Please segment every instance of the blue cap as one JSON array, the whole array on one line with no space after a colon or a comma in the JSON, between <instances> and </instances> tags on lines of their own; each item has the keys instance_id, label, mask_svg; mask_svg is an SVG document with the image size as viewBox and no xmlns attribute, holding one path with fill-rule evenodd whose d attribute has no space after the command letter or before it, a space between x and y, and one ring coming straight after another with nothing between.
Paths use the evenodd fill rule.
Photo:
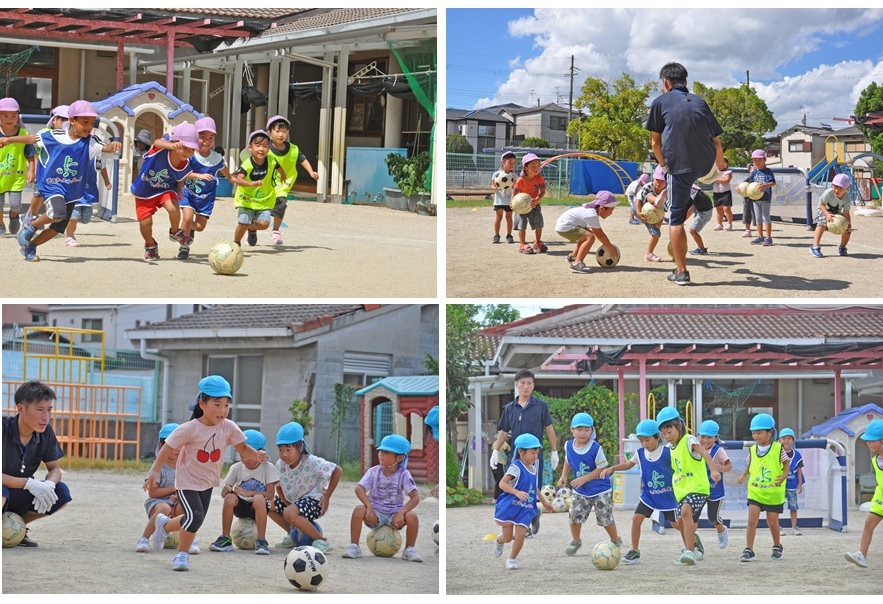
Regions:
<instances>
[{"instance_id":1,"label":"blue cap","mask_svg":"<svg viewBox=\"0 0 883 604\"><path fill-rule=\"evenodd\" d=\"M282 426L277 433L276 446L293 444L304 440L304 430L301 424L297 422L291 422Z\"/></svg>"},{"instance_id":2,"label":"blue cap","mask_svg":"<svg viewBox=\"0 0 883 604\"><path fill-rule=\"evenodd\" d=\"M642 437L649 437L659 434L659 426L658 422L652 419L646 419L639 422L636 428L636 435Z\"/></svg>"},{"instance_id":3,"label":"blue cap","mask_svg":"<svg viewBox=\"0 0 883 604\"><path fill-rule=\"evenodd\" d=\"M716 437L719 433L719 427L718 423L712 420L706 420L700 424L698 432L700 436Z\"/></svg>"},{"instance_id":4,"label":"blue cap","mask_svg":"<svg viewBox=\"0 0 883 604\"><path fill-rule=\"evenodd\" d=\"M200 380L198 384L198 390L200 394L204 394L208 396L217 398L222 397L228 397L232 400L232 393L230 384L222 377L218 375L211 375ZM189 410L194 411L198 403L198 396L189 404Z\"/></svg>"},{"instance_id":5,"label":"blue cap","mask_svg":"<svg viewBox=\"0 0 883 604\"><path fill-rule=\"evenodd\" d=\"M771 430L775 428L775 420L771 415L764 413L760 413L752 418L750 425L750 430Z\"/></svg>"},{"instance_id":6,"label":"blue cap","mask_svg":"<svg viewBox=\"0 0 883 604\"><path fill-rule=\"evenodd\" d=\"M425 418L424 423L432 429L433 435L437 441L439 437L439 408L437 404L428 412Z\"/></svg>"},{"instance_id":7,"label":"blue cap","mask_svg":"<svg viewBox=\"0 0 883 604\"><path fill-rule=\"evenodd\" d=\"M530 434L522 434L515 439L514 444L515 449L526 449L541 448L541 444L539 440L534 435Z\"/></svg>"},{"instance_id":8,"label":"blue cap","mask_svg":"<svg viewBox=\"0 0 883 604\"><path fill-rule=\"evenodd\" d=\"M243 431L246 438L246 444L256 450L265 449L267 438L259 431L251 429Z\"/></svg>"},{"instance_id":9,"label":"blue cap","mask_svg":"<svg viewBox=\"0 0 883 604\"><path fill-rule=\"evenodd\" d=\"M788 428L784 428L780 433L779 436L780 440L782 437L789 436L796 439L795 433L794 433L792 429Z\"/></svg>"},{"instance_id":10,"label":"blue cap","mask_svg":"<svg viewBox=\"0 0 883 604\"><path fill-rule=\"evenodd\" d=\"M680 419L679 413L675 407L666 407L657 413L656 420L660 425L668 421L676 419Z\"/></svg>"},{"instance_id":11,"label":"blue cap","mask_svg":"<svg viewBox=\"0 0 883 604\"><path fill-rule=\"evenodd\" d=\"M590 414L582 412L584 413L578 413L572 417L571 428L584 427L593 427L594 424L593 419Z\"/></svg>"},{"instance_id":12,"label":"blue cap","mask_svg":"<svg viewBox=\"0 0 883 604\"><path fill-rule=\"evenodd\" d=\"M869 423L864 434L860 438L863 440L868 441L883 440L883 420L875 420Z\"/></svg>"},{"instance_id":13,"label":"blue cap","mask_svg":"<svg viewBox=\"0 0 883 604\"><path fill-rule=\"evenodd\" d=\"M180 424L174 423L169 423L162 426L159 432L159 439L165 439L169 437L172 433Z\"/></svg>"},{"instance_id":14,"label":"blue cap","mask_svg":"<svg viewBox=\"0 0 883 604\"><path fill-rule=\"evenodd\" d=\"M391 452L398 455L408 455L411 449L411 444L405 437L395 434L391 434L386 436L382 439L381 444L376 448L379 450Z\"/></svg>"}]
</instances>

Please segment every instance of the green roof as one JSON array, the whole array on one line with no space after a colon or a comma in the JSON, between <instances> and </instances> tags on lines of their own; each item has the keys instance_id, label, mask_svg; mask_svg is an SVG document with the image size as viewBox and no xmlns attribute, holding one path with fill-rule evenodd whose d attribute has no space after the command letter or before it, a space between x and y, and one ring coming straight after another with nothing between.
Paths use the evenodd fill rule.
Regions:
<instances>
[{"instance_id":1,"label":"green roof","mask_svg":"<svg viewBox=\"0 0 883 604\"><path fill-rule=\"evenodd\" d=\"M399 395L437 395L439 392L439 376L434 375L432 376L397 376L384 378L368 386L357 391L355 394L361 396L378 387L382 386Z\"/></svg>"}]
</instances>

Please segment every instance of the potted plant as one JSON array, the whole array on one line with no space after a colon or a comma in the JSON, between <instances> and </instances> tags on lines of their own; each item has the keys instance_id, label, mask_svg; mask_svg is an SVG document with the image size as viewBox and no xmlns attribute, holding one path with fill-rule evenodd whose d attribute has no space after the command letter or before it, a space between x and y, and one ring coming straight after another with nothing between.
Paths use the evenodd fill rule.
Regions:
<instances>
[{"instance_id":1,"label":"potted plant","mask_svg":"<svg viewBox=\"0 0 883 604\"><path fill-rule=\"evenodd\" d=\"M428 196L429 190L426 184L427 174L431 164L431 155L427 150L409 158L395 153L388 154L384 161L398 189L384 188L387 200L387 207L409 211L416 211L417 203Z\"/></svg>"}]
</instances>

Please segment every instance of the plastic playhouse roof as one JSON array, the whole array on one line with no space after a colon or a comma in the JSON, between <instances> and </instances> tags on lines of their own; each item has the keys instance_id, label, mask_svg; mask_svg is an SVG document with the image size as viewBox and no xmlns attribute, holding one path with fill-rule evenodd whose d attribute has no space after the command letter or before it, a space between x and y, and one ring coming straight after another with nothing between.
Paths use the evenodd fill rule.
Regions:
<instances>
[{"instance_id":1,"label":"plastic playhouse roof","mask_svg":"<svg viewBox=\"0 0 883 604\"><path fill-rule=\"evenodd\" d=\"M439 393L439 376L402 376L398 377L386 377L362 389L358 390L355 394L361 396L378 387L384 387L398 395L434 395Z\"/></svg>"},{"instance_id":2,"label":"plastic playhouse roof","mask_svg":"<svg viewBox=\"0 0 883 604\"><path fill-rule=\"evenodd\" d=\"M883 408L875 404L868 404L863 406L847 409L835 416L803 433L802 437L810 437L814 436L818 437L825 436L837 429L843 430L847 435L851 437L855 436L855 432L847 428L847 424L858 416L871 412L883 415Z\"/></svg>"},{"instance_id":3,"label":"plastic playhouse roof","mask_svg":"<svg viewBox=\"0 0 883 604\"><path fill-rule=\"evenodd\" d=\"M135 112L128 104L129 100L146 92L153 91L164 95L179 107L168 114L169 119L173 119L183 112L193 112L199 118L204 117L193 106L169 93L166 88L154 81L133 85L123 89L105 99L92 103L98 113L102 114L117 106L130 116L134 116Z\"/></svg>"}]
</instances>

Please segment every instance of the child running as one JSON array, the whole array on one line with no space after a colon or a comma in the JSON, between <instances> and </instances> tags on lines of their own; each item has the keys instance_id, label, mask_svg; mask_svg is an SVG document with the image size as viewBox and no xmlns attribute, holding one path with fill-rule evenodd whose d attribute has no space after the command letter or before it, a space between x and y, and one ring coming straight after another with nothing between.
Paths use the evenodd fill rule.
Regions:
<instances>
[{"instance_id":1,"label":"child running","mask_svg":"<svg viewBox=\"0 0 883 604\"><path fill-rule=\"evenodd\" d=\"M662 261L654 252L661 234L660 226L664 223L662 219L655 223L649 223L642 210L643 205L648 202L663 210L667 204L666 183L666 176L661 167L657 166L654 172L653 181L649 183L639 190L635 200L636 215L644 224L648 231L650 236L644 256L644 260L648 262L658 262Z\"/></svg>"},{"instance_id":2,"label":"child running","mask_svg":"<svg viewBox=\"0 0 883 604\"><path fill-rule=\"evenodd\" d=\"M572 272L586 274L592 270L584 264L584 259L591 250L596 238L605 246L612 250L613 246L601 227L600 219L605 219L612 215L617 203L615 196L610 191L599 191L593 201L567 210L557 220L555 228L558 234L569 241L576 244L574 250L567 258Z\"/></svg>"},{"instance_id":3,"label":"child running","mask_svg":"<svg viewBox=\"0 0 883 604\"><path fill-rule=\"evenodd\" d=\"M161 470L176 449L179 453L176 467L175 484L177 497L183 508L183 513L172 518L160 512L155 515L154 549L160 550L169 532L179 531L178 550L172 562L172 570L187 571L190 565L189 550L206 516L214 487L220 486L220 473L223 464L222 453L227 446L232 445L243 460L251 464L266 460L265 453L260 456L256 450L246 444L246 437L235 423L227 418L232 397L229 383L222 376L212 375L199 380L199 394L189 407L193 412L191 420L182 424L168 436L145 480L143 489L149 492L157 487Z\"/></svg>"},{"instance_id":4,"label":"child running","mask_svg":"<svg viewBox=\"0 0 883 604\"><path fill-rule=\"evenodd\" d=\"M572 557L581 547L581 528L594 507L597 524L605 529L611 542L620 547L621 541L618 535L613 514L612 491L609 478L601 476L604 468L609 466L601 446L597 443L593 419L588 413L577 413L572 417L571 428L573 439L565 442L565 458L561 476L557 483L557 487L564 487L571 469L574 476L569 484L572 489L573 499L569 515L572 541L564 552Z\"/></svg>"},{"instance_id":5,"label":"child running","mask_svg":"<svg viewBox=\"0 0 883 604\"><path fill-rule=\"evenodd\" d=\"M231 181L238 186L236 191L234 205L238 213L238 220L234 235L234 242L241 247L242 237L248 232L267 229L270 225L271 213L276 203L276 193L274 178L287 179L287 174L275 155L270 153L270 136L265 130L257 130L248 136L248 150L251 155L245 158L238 169L232 176Z\"/></svg>"},{"instance_id":6,"label":"child running","mask_svg":"<svg viewBox=\"0 0 883 604\"><path fill-rule=\"evenodd\" d=\"M548 248L541 240L544 223L540 203L546 192L546 184L541 172L541 163L539 157L532 153L527 153L522 159L523 169L512 190L512 198L519 193L526 193L532 198L531 211L527 214L515 214L513 228L519 232L520 244L520 253L529 254L547 252ZM526 243L526 231L529 225L534 231L535 241L532 247Z\"/></svg>"},{"instance_id":7,"label":"child running","mask_svg":"<svg viewBox=\"0 0 883 604\"><path fill-rule=\"evenodd\" d=\"M319 176L303 153L299 151L298 146L289 140L290 124L289 120L283 116L279 115L269 118L266 124L266 130L271 138L270 153L275 156L288 178L284 179L274 175L276 203L271 212L273 219L273 227L270 236L274 244L282 245L283 241L280 229L286 212L288 195L297 178L297 165L300 164L314 180L318 180ZM249 230L248 235L248 244L253 247L257 242L257 231Z\"/></svg>"},{"instance_id":8,"label":"child running","mask_svg":"<svg viewBox=\"0 0 883 604\"><path fill-rule=\"evenodd\" d=\"M98 174L101 174L104 186L109 191L113 187L106 169L103 158L99 156L93 160L94 171L87 171L87 180L83 199L76 203L65 233L64 245L70 247L79 247L80 243L75 236L78 223L88 224L91 220L93 211L93 204L97 204L100 200L98 186Z\"/></svg>"},{"instance_id":9,"label":"child running","mask_svg":"<svg viewBox=\"0 0 883 604\"><path fill-rule=\"evenodd\" d=\"M820 197L813 243L810 250L812 255L817 258L822 258L823 254L820 247L821 238L827 229L827 224L834 220L834 216L841 215L847 220L848 228L841 236L838 252L840 256L848 256L847 245L852 233L851 224L850 209L852 205L852 197L848 194L851 183L850 177L845 174L838 174L832 179L831 187L825 190Z\"/></svg>"},{"instance_id":10,"label":"child running","mask_svg":"<svg viewBox=\"0 0 883 604\"><path fill-rule=\"evenodd\" d=\"M513 192L513 188L501 189L497 184L495 179L491 179L491 186L494 192L493 208L495 213L493 244L500 244L500 231L504 214L506 219L507 231L506 239L507 243L514 243L514 239L512 235L513 227L513 221L511 203L511 199ZM516 155L513 151L505 151L501 157L501 163L499 172L508 174L514 184L515 179Z\"/></svg>"},{"instance_id":11,"label":"child running","mask_svg":"<svg viewBox=\"0 0 883 604\"><path fill-rule=\"evenodd\" d=\"M707 468L710 485L710 492L707 504L707 517L716 529L719 549L725 549L728 544L728 530L720 516L720 511L725 495L724 483L722 473L732 470L732 463L723 447L718 444L719 424L712 420L706 420L699 425L699 442L707 451L714 463L713 468L721 473L721 479L717 481L712 480L711 475L712 466Z\"/></svg>"},{"instance_id":12,"label":"child running","mask_svg":"<svg viewBox=\"0 0 883 604\"><path fill-rule=\"evenodd\" d=\"M26 183L33 183L35 178L35 150L33 144L23 143L6 144L0 154L0 236L6 232L6 227L3 221L3 208L5 201L9 200L9 232L14 235L18 233L20 226L19 216L22 206L22 192ZM8 97L0 100L0 137L6 138L28 135L20 116L20 107L15 99Z\"/></svg>"},{"instance_id":13,"label":"child running","mask_svg":"<svg viewBox=\"0 0 883 604\"><path fill-rule=\"evenodd\" d=\"M791 524L791 534L797 536L802 534L798 525L798 512L799 508L797 498L801 492L804 481L802 469L804 465L801 453L794 448L795 434L790 428L785 428L780 433L779 440L790 460L788 476L786 480L785 500L790 514Z\"/></svg>"},{"instance_id":14,"label":"child running","mask_svg":"<svg viewBox=\"0 0 883 604\"><path fill-rule=\"evenodd\" d=\"M513 460L499 484L503 492L497 500L495 507L494 520L502 527L501 533L494 542L493 555L498 558L502 556L504 545L509 542L513 543L506 565L507 570L515 570L519 568L517 557L523 546L527 529L536 515L540 513L536 503L541 502L546 511L552 512L552 507L537 487L537 478L539 470L537 463L541 444L537 438L531 434L522 434L515 439L514 444L515 452Z\"/></svg>"},{"instance_id":15,"label":"child running","mask_svg":"<svg viewBox=\"0 0 883 604\"><path fill-rule=\"evenodd\" d=\"M876 488L871 500L871 506L864 525L860 545L860 551L845 554L845 559L862 568L868 568L867 556L874 531L883 519L883 460L880 453L883 448L883 420L874 420L869 423L864 433L860 438L865 441L871 453L871 465L876 478Z\"/></svg>"},{"instance_id":16,"label":"child running","mask_svg":"<svg viewBox=\"0 0 883 604\"><path fill-rule=\"evenodd\" d=\"M35 177L32 196L27 213L25 215L23 222L28 223L32 218L38 214L44 201L38 188L36 182L41 179L42 170L42 166L38 160L36 164ZM55 130L61 130L64 124L69 118L68 113L69 109L69 105L60 105L52 110L46 127L38 131L38 134Z\"/></svg>"}]
</instances>

